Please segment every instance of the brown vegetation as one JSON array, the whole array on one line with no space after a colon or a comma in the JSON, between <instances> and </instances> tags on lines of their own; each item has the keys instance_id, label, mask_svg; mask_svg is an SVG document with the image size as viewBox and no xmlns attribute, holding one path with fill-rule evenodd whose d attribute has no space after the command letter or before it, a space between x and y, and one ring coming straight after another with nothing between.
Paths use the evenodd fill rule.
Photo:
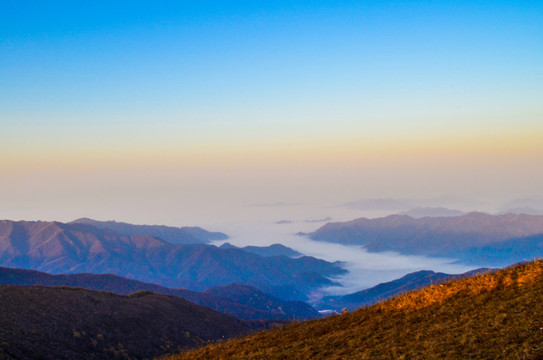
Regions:
<instances>
[{"instance_id":1,"label":"brown vegetation","mask_svg":"<svg viewBox=\"0 0 543 360\"><path fill-rule=\"evenodd\" d=\"M246 322L173 296L155 294L148 291L141 291L122 296L107 291L91 291L80 288L69 287L13 286L0 286L0 359L140 359L149 358L202 345L210 341L216 341L235 336L247 334L260 324Z\"/></svg>"},{"instance_id":2,"label":"brown vegetation","mask_svg":"<svg viewBox=\"0 0 543 360\"><path fill-rule=\"evenodd\" d=\"M353 312L324 319L298 323L246 337L172 356L170 360L203 359L470 359L543 359L543 261L536 261L512 268L467 279L449 282L402 295L379 304Z\"/></svg>"}]
</instances>

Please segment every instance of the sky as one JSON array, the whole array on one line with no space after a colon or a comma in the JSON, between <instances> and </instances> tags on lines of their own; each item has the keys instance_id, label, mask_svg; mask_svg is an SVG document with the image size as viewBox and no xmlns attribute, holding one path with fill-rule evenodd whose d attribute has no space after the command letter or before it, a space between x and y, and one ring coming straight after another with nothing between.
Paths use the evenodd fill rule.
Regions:
<instances>
[{"instance_id":1,"label":"sky","mask_svg":"<svg viewBox=\"0 0 543 360\"><path fill-rule=\"evenodd\" d=\"M509 202L543 199L543 2L533 1L26 1L0 1L0 219L66 221L85 216L98 219L173 225L199 225L215 230L237 230L235 224L295 219L305 231L305 220L329 217L346 220L365 214L340 205L364 199L408 199L420 203L492 211Z\"/></svg>"}]
</instances>

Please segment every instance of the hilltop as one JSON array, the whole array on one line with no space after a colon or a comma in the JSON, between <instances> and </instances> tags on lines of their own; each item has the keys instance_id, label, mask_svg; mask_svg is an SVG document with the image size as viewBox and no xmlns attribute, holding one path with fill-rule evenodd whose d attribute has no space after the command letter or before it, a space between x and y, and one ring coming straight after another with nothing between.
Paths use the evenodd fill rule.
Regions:
<instances>
[{"instance_id":1,"label":"hilltop","mask_svg":"<svg viewBox=\"0 0 543 360\"><path fill-rule=\"evenodd\" d=\"M499 271L461 280L455 280L408 293L370 307L324 319L298 323L180 354L167 358L171 360L206 359L397 359L464 359L468 358L487 359L539 359L543 357L543 260L530 263Z\"/></svg>"}]
</instances>

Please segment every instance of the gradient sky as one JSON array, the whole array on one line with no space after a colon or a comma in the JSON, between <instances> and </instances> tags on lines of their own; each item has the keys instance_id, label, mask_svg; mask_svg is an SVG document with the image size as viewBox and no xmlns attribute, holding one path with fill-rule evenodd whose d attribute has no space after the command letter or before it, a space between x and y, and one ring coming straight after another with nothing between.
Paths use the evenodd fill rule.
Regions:
<instances>
[{"instance_id":1,"label":"gradient sky","mask_svg":"<svg viewBox=\"0 0 543 360\"><path fill-rule=\"evenodd\" d=\"M543 198L543 2L535 1L16 1L0 1L0 218L67 221L81 216L137 222L179 225L206 225L244 216L248 203L297 202L322 206L368 198L473 199L473 206L496 206L516 198Z\"/></svg>"}]
</instances>

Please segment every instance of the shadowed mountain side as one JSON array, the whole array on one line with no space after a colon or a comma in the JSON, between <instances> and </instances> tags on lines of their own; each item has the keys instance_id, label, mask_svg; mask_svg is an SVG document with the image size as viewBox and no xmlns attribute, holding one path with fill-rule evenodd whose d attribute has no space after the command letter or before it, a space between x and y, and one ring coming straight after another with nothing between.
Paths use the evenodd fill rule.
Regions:
<instances>
[{"instance_id":1,"label":"shadowed mountain side","mask_svg":"<svg viewBox=\"0 0 543 360\"><path fill-rule=\"evenodd\" d=\"M206 306L218 311L247 320L259 320L282 319L286 320L314 318L319 315L317 311L307 304L302 302L287 302L272 297L250 286L240 285L213 288L213 291L200 292L184 289L173 289L157 285L124 278L116 275L108 274L83 274L53 275L33 270L14 269L0 267L0 285L29 285L81 287L86 289L108 291L120 294L128 294L138 291L144 290L162 294L174 295L183 298L196 304ZM231 291L236 288L242 289L244 297L238 297L239 293ZM252 299L260 299L261 303L252 301Z\"/></svg>"},{"instance_id":2,"label":"shadowed mountain side","mask_svg":"<svg viewBox=\"0 0 543 360\"><path fill-rule=\"evenodd\" d=\"M515 250L514 241L508 249L504 247L507 241L543 234L543 216L521 215L516 214L496 215L491 215L480 213L470 213L462 216L448 217L428 217L417 219L403 215L392 215L384 218L370 219L363 218L341 223L329 223L309 235L312 239L348 245L361 245L374 252L387 251L394 251L404 254L449 257L457 257L468 262L476 263L472 258L477 257L483 265L501 266L533 257L526 256L541 256L540 246L536 238L532 238L532 243L526 243L522 252ZM481 249L493 249L501 247L502 251L493 258L486 259L476 253L481 253ZM509 253L514 253L516 257L504 257Z\"/></svg>"},{"instance_id":3,"label":"shadowed mountain side","mask_svg":"<svg viewBox=\"0 0 543 360\"><path fill-rule=\"evenodd\" d=\"M467 272L463 274L454 275L425 270L411 273L400 278L389 282L379 284L371 288L367 289L351 294L340 296L327 296L322 298L318 303L319 308L327 308L339 311L345 308L351 310L373 304L399 294L429 286L433 284L437 284L454 279L460 279L465 277L474 276L491 270L482 268Z\"/></svg>"},{"instance_id":4,"label":"shadowed mountain side","mask_svg":"<svg viewBox=\"0 0 543 360\"><path fill-rule=\"evenodd\" d=\"M263 257L237 249L220 249L211 246L197 245L186 245L184 250L180 248L166 253L161 249L151 254L150 259L162 260L166 264L173 262L176 266L168 267L164 266L162 272L166 277L152 281L168 287L183 287L195 290L204 290L209 287L240 283L252 285L265 292L286 300L306 300L306 296L300 297L297 293L308 294L315 289L325 286L338 285L325 277L345 273L338 263L331 263L310 257L303 257L294 259L283 256Z\"/></svg>"},{"instance_id":5,"label":"shadowed mountain side","mask_svg":"<svg viewBox=\"0 0 543 360\"><path fill-rule=\"evenodd\" d=\"M247 252L253 253L263 257L276 256L299 257L304 256L301 253L291 248L285 246L281 244L273 244L269 246L261 247L257 246L253 246L237 247L229 243L225 243L218 247L224 249L235 249L235 248L243 250Z\"/></svg>"},{"instance_id":6,"label":"shadowed mountain side","mask_svg":"<svg viewBox=\"0 0 543 360\"><path fill-rule=\"evenodd\" d=\"M405 294L373 306L345 314L290 325L194 350L166 358L173 360L209 359L243 359L247 360L266 359L403 359L543 359L543 301L543 261L537 261L512 268L461 280L452 281Z\"/></svg>"},{"instance_id":7,"label":"shadowed mountain side","mask_svg":"<svg viewBox=\"0 0 543 360\"><path fill-rule=\"evenodd\" d=\"M122 222L110 221L99 221L87 218L81 218L68 223L71 224L82 224L94 226L98 228L111 230L123 235L129 236L134 235L149 235L174 244L208 243L215 240L225 240L229 238L226 234L218 232L210 232L198 227L183 227L179 228L161 225L136 225Z\"/></svg>"},{"instance_id":8,"label":"shadowed mountain side","mask_svg":"<svg viewBox=\"0 0 543 360\"><path fill-rule=\"evenodd\" d=\"M318 312L310 306L304 302L298 301L290 301L286 302L269 295L250 286L239 284L231 284L231 285L209 288L203 293L214 294L233 299L245 305L274 315L274 318L289 319L297 318L300 319L306 319L315 318L319 316Z\"/></svg>"},{"instance_id":9,"label":"shadowed mountain side","mask_svg":"<svg viewBox=\"0 0 543 360\"><path fill-rule=\"evenodd\" d=\"M543 257L543 234L531 236L516 238L470 249L469 253L460 252L451 254L452 256L462 260L466 263L475 264L484 264L489 266L502 267L512 263L531 260Z\"/></svg>"},{"instance_id":10,"label":"shadowed mountain side","mask_svg":"<svg viewBox=\"0 0 543 360\"><path fill-rule=\"evenodd\" d=\"M327 277L345 273L340 263L332 263L309 257L303 257L294 259L283 256L263 257L237 249L220 249L214 246L201 244L184 245L180 244L171 244L148 235L120 235L108 229L99 229L89 225L52 222L26 222L0 221L0 266L31 269L54 273L112 273L122 276L174 288L187 288L193 290L204 290L210 287L239 283L250 284L277 297L287 300L306 300L307 294L319 287L334 285Z\"/></svg>"},{"instance_id":11,"label":"shadowed mountain side","mask_svg":"<svg viewBox=\"0 0 543 360\"><path fill-rule=\"evenodd\" d=\"M56 288L36 286L31 287L1 285L0 290L0 306L2 310L0 318L0 358L11 359L101 359L108 358L135 359L152 358L172 351L196 347L208 342L245 334L251 331L255 325L207 308L196 305L178 297L141 292L122 297L111 293L92 291L79 288Z\"/></svg>"}]
</instances>

